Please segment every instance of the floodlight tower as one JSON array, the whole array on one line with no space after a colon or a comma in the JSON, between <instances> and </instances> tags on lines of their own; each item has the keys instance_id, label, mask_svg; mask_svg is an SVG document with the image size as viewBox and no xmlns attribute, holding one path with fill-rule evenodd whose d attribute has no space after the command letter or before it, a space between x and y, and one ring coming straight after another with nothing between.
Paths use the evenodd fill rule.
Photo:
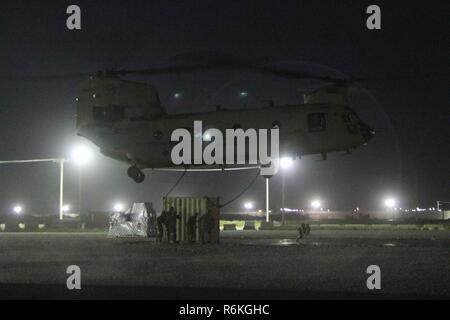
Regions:
<instances>
[{"instance_id":1,"label":"floodlight tower","mask_svg":"<svg viewBox=\"0 0 450 320\"><path fill-rule=\"evenodd\" d=\"M388 198L384 200L384 205L386 206L388 210L392 210L392 221L394 224L395 218L395 212L394 207L396 204L396 200L393 198Z\"/></svg>"},{"instance_id":2,"label":"floodlight tower","mask_svg":"<svg viewBox=\"0 0 450 320\"><path fill-rule=\"evenodd\" d=\"M284 226L285 222L285 185L286 173L293 165L293 159L289 157L284 157L280 159L280 167L282 171L282 180L281 203L282 223Z\"/></svg>"},{"instance_id":3,"label":"floodlight tower","mask_svg":"<svg viewBox=\"0 0 450 320\"><path fill-rule=\"evenodd\" d=\"M91 161L92 155L91 151L86 147L84 146L77 146L72 150L71 157L71 161L75 163L78 167L78 211L81 216L82 213L82 170L84 166L85 166Z\"/></svg>"}]
</instances>

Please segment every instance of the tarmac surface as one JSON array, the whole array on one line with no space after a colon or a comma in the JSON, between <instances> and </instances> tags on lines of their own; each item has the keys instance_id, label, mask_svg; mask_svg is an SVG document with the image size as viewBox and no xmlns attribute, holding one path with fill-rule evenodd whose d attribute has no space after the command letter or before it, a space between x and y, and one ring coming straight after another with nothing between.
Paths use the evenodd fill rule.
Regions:
<instances>
[{"instance_id":1,"label":"tarmac surface","mask_svg":"<svg viewBox=\"0 0 450 320\"><path fill-rule=\"evenodd\" d=\"M296 242L296 231L222 231L220 244L192 245L156 244L152 239L132 238L108 238L105 233L0 233L0 298L7 299L27 298L32 299L193 299L345 299L450 299L450 231L411 231L407 230L373 231L316 231L308 238ZM66 270L69 265L78 265L81 269L81 290L68 290L66 286L67 275ZM369 275L365 271L369 265L378 265L381 270L381 290L368 290L366 284Z\"/></svg>"}]
</instances>

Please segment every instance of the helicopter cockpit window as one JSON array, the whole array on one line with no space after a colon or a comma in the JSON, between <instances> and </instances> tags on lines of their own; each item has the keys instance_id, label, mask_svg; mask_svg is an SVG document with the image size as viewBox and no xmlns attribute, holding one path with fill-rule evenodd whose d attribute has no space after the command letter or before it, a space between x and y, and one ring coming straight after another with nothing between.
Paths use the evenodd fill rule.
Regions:
<instances>
[{"instance_id":1,"label":"helicopter cockpit window","mask_svg":"<svg viewBox=\"0 0 450 320\"><path fill-rule=\"evenodd\" d=\"M326 121L325 114L323 113L312 113L308 115L308 126L309 132L321 132L326 130Z\"/></svg>"},{"instance_id":2,"label":"helicopter cockpit window","mask_svg":"<svg viewBox=\"0 0 450 320\"><path fill-rule=\"evenodd\" d=\"M351 112L347 113L346 113L342 116L345 126L346 124L347 129L351 134L355 134L359 133L359 123L360 121L358 117L355 113Z\"/></svg>"},{"instance_id":3,"label":"helicopter cockpit window","mask_svg":"<svg viewBox=\"0 0 450 320\"><path fill-rule=\"evenodd\" d=\"M123 120L125 117L125 111L124 107L118 106L107 106L105 107L93 107L93 117L95 121L108 122L114 122Z\"/></svg>"}]
</instances>

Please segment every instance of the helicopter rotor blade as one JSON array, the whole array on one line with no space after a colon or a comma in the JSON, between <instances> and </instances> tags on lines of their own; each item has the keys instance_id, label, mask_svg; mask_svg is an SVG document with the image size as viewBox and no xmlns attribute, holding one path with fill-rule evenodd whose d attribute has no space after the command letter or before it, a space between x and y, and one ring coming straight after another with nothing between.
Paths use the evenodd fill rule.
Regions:
<instances>
[{"instance_id":1,"label":"helicopter rotor blade","mask_svg":"<svg viewBox=\"0 0 450 320\"><path fill-rule=\"evenodd\" d=\"M4 80L13 81L31 81L29 82L38 81L50 81L67 80L83 78L88 77L92 75L92 73L69 73L67 74L63 74L45 75L41 75L19 76L1 76L0 79Z\"/></svg>"},{"instance_id":2,"label":"helicopter rotor blade","mask_svg":"<svg viewBox=\"0 0 450 320\"><path fill-rule=\"evenodd\" d=\"M283 69L263 66L261 67L257 67L253 68L253 71L261 73L279 76L292 79L310 79L319 80L325 82L340 83L344 84L353 82L350 80L339 78L327 76L323 76L315 74L303 72L294 71Z\"/></svg>"},{"instance_id":3,"label":"helicopter rotor blade","mask_svg":"<svg viewBox=\"0 0 450 320\"><path fill-rule=\"evenodd\" d=\"M196 72L214 70L238 69L245 70L262 74L272 75L294 79L313 79L325 82L344 83L350 83L352 80L319 75L310 73L300 72L267 66L268 65L254 65L245 63L231 62L225 62L219 61L212 64L197 65L153 68L129 70L118 70L111 72L117 75L136 74L140 74L152 76L157 75L175 74Z\"/></svg>"},{"instance_id":4,"label":"helicopter rotor blade","mask_svg":"<svg viewBox=\"0 0 450 320\"><path fill-rule=\"evenodd\" d=\"M296 71L270 65L270 63L254 62L236 59L219 58L213 59L205 63L190 65L184 65L138 69L121 69L101 71L96 73L72 73L56 75L12 76L0 77L2 79L24 81L49 81L80 78L94 75L101 76L120 76L137 74L151 76L177 74L221 70L242 70L267 75L277 76L290 79L307 79L316 80L327 83L344 84L350 84L359 80L353 78L347 79L311 73L311 72Z\"/></svg>"}]
</instances>

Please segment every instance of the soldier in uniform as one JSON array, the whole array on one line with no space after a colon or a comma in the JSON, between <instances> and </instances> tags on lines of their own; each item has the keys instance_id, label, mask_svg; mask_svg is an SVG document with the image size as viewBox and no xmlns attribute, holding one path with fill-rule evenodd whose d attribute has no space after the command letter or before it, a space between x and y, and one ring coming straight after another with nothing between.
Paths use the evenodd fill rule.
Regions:
<instances>
[{"instance_id":1,"label":"soldier in uniform","mask_svg":"<svg viewBox=\"0 0 450 320\"><path fill-rule=\"evenodd\" d=\"M171 242L176 243L176 224L177 220L180 216L175 211L174 207L170 207L169 211L167 212L166 227L168 235L168 241Z\"/></svg>"},{"instance_id":2,"label":"soldier in uniform","mask_svg":"<svg viewBox=\"0 0 450 320\"><path fill-rule=\"evenodd\" d=\"M306 225L307 224L303 223L301 225L302 232L305 236L307 231Z\"/></svg>"},{"instance_id":3,"label":"soldier in uniform","mask_svg":"<svg viewBox=\"0 0 450 320\"><path fill-rule=\"evenodd\" d=\"M208 212L200 217L199 219L200 235L200 239L201 243L205 243L205 236L206 234L208 238L208 242L211 243L212 239L212 234L214 227L214 218L211 212L211 210L208 210Z\"/></svg>"},{"instance_id":4,"label":"soldier in uniform","mask_svg":"<svg viewBox=\"0 0 450 320\"><path fill-rule=\"evenodd\" d=\"M296 237L296 242L300 242L298 241L303 238L303 227L302 229L303 223L302 226L301 226L297 229L299 234L297 238Z\"/></svg>"},{"instance_id":5,"label":"soldier in uniform","mask_svg":"<svg viewBox=\"0 0 450 320\"><path fill-rule=\"evenodd\" d=\"M196 239L196 233L197 221L198 213L195 213L195 214L189 217L187 223L188 242L190 243L194 243Z\"/></svg>"},{"instance_id":6,"label":"soldier in uniform","mask_svg":"<svg viewBox=\"0 0 450 320\"><path fill-rule=\"evenodd\" d=\"M305 233L308 237L310 234L310 229L311 231L310 226L309 224L310 223L306 224L306 233Z\"/></svg>"},{"instance_id":7,"label":"soldier in uniform","mask_svg":"<svg viewBox=\"0 0 450 320\"><path fill-rule=\"evenodd\" d=\"M165 225L167 229L166 223L167 217L167 213L166 211L162 211L161 215L157 217L156 221L157 227L156 243L157 242L162 242L164 233L164 227Z\"/></svg>"},{"instance_id":8,"label":"soldier in uniform","mask_svg":"<svg viewBox=\"0 0 450 320\"><path fill-rule=\"evenodd\" d=\"M147 215L147 224L146 233L148 238L151 237L155 236L157 233L156 217L156 213L153 208L151 203L146 202L145 204Z\"/></svg>"}]
</instances>

